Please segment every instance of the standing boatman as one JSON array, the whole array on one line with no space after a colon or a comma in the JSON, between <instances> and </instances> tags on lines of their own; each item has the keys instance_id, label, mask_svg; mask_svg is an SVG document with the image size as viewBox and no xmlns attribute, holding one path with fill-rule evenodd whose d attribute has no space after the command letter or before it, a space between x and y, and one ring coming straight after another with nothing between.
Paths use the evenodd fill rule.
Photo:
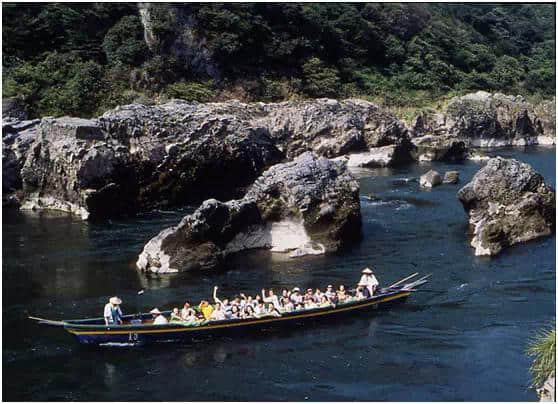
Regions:
<instances>
[{"instance_id":1,"label":"standing boatman","mask_svg":"<svg viewBox=\"0 0 558 404\"><path fill-rule=\"evenodd\" d=\"M369 291L371 296L373 296L374 295L376 290L379 285L379 283L373 272L370 268L365 268L362 272L362 276L358 284L362 284L366 286Z\"/></svg>"},{"instance_id":2,"label":"standing boatman","mask_svg":"<svg viewBox=\"0 0 558 404\"><path fill-rule=\"evenodd\" d=\"M123 302L119 297L111 297L107 303L104 308L104 319L106 325L115 325L122 324L122 317L123 315L119 305Z\"/></svg>"}]
</instances>

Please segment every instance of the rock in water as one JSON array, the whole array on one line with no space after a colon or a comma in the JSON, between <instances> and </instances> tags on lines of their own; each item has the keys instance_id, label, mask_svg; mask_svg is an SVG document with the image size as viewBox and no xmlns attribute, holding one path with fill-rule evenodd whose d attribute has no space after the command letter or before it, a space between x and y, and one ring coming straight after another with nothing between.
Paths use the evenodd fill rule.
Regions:
<instances>
[{"instance_id":1,"label":"rock in water","mask_svg":"<svg viewBox=\"0 0 558 404\"><path fill-rule=\"evenodd\" d=\"M475 255L495 255L505 248L514 244L549 235L554 232L555 218L555 191L545 183L543 177L539 174L529 165L516 160L497 157L489 160L485 166L477 172L471 181L458 192L458 197L469 216L469 222L473 231L473 237L471 244L475 249Z\"/></svg>"},{"instance_id":2,"label":"rock in water","mask_svg":"<svg viewBox=\"0 0 558 404\"><path fill-rule=\"evenodd\" d=\"M343 163L317 157L308 151L291 162L274 165L264 172L250 188L243 199L221 202L214 199L207 200L191 215L186 216L179 225L164 230L146 244L137 262L137 268L160 273L214 268L220 266L229 254L248 249L263 248L278 252L288 252L292 256L323 253L336 251L350 242L359 238L361 222L358 185Z\"/></svg>"},{"instance_id":3,"label":"rock in water","mask_svg":"<svg viewBox=\"0 0 558 404\"><path fill-rule=\"evenodd\" d=\"M459 181L459 172L457 171L449 171L447 172L446 172L443 179L443 183L448 184L457 184Z\"/></svg>"},{"instance_id":4,"label":"rock in water","mask_svg":"<svg viewBox=\"0 0 558 404\"><path fill-rule=\"evenodd\" d=\"M436 171L434 170L429 170L427 173L421 176L419 182L421 187L430 188L432 188L442 183L442 178L440 174Z\"/></svg>"}]
</instances>

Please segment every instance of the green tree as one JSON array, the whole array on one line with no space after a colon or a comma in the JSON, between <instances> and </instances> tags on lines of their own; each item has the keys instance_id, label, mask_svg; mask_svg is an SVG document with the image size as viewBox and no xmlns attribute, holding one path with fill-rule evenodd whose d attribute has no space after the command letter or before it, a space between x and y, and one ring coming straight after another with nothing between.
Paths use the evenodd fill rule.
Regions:
<instances>
[{"instance_id":1,"label":"green tree","mask_svg":"<svg viewBox=\"0 0 558 404\"><path fill-rule=\"evenodd\" d=\"M339 97L341 82L339 78L337 69L331 67L327 67L319 58L310 58L303 66L304 91L309 95L315 97Z\"/></svg>"},{"instance_id":2,"label":"green tree","mask_svg":"<svg viewBox=\"0 0 558 404\"><path fill-rule=\"evenodd\" d=\"M130 65L134 66L139 65L149 56L149 52L143 37L143 27L139 18L134 15L125 16L108 31L103 40L102 46L109 62L114 64L119 63L126 65Z\"/></svg>"}]
</instances>

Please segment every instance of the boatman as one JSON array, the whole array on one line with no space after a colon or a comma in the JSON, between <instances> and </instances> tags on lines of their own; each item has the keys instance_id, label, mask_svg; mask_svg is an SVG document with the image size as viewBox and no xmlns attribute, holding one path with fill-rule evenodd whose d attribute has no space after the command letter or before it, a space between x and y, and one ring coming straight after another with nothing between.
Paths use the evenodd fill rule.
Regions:
<instances>
[{"instance_id":1,"label":"boatman","mask_svg":"<svg viewBox=\"0 0 558 404\"><path fill-rule=\"evenodd\" d=\"M358 284L362 284L366 286L369 291L371 296L373 296L374 295L376 290L379 285L379 283L373 272L370 268L365 268L362 272L362 276Z\"/></svg>"},{"instance_id":2,"label":"boatman","mask_svg":"<svg viewBox=\"0 0 558 404\"><path fill-rule=\"evenodd\" d=\"M111 297L107 303L104 308L104 319L106 325L115 325L122 324L122 317L123 315L119 305L122 303L121 299L117 297Z\"/></svg>"}]
</instances>

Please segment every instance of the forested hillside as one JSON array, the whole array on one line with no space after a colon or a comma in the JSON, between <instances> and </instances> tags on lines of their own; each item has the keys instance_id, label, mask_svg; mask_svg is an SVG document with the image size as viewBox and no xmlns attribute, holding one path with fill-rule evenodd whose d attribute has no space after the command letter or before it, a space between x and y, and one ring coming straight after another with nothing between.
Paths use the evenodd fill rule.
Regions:
<instances>
[{"instance_id":1,"label":"forested hillside","mask_svg":"<svg viewBox=\"0 0 558 404\"><path fill-rule=\"evenodd\" d=\"M495 5L345 3L311 4L157 4L139 6L135 3L41 4L3 4L3 97L18 97L30 116L65 115L93 116L117 105L137 101L146 103L172 98L205 101L238 98L248 101L274 101L293 98L320 97L363 97L393 107L426 105L456 94L479 89L546 98L555 94L555 4L517 4Z\"/></svg>"}]
</instances>

